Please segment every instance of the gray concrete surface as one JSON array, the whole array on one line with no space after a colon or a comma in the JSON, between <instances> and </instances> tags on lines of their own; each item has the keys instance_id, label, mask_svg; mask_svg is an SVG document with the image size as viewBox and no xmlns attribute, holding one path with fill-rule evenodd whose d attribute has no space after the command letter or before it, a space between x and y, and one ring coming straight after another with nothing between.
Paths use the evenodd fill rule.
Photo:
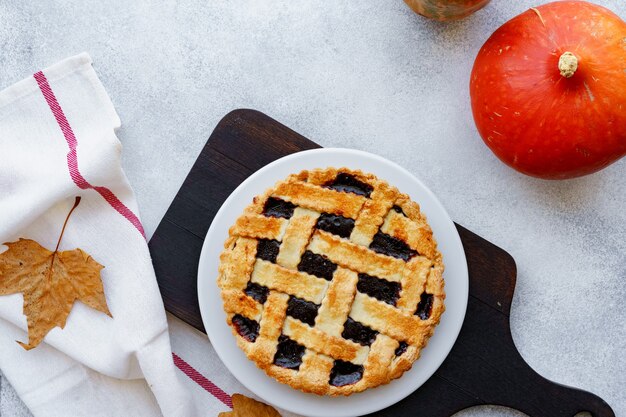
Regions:
<instances>
[{"instance_id":1,"label":"gray concrete surface","mask_svg":"<svg viewBox=\"0 0 626 417\"><path fill-rule=\"evenodd\" d=\"M598 393L612 405L618 416L626 416L626 283L626 159L593 176L568 181L547 182L526 177L504 166L484 146L475 129L469 107L468 84L473 58L490 33L511 17L537 4L536 0L495 0L484 10L464 21L444 24L426 20L411 13L400 0L323 2L284 0L258 2L177 0L155 2L114 0L103 2L79 0L25 2L16 0L0 1L0 87L5 87L43 67L82 51L88 52L124 123L118 134L124 144L124 166L138 197L146 230L151 235L215 124L231 109L243 107L259 109L323 145L370 150L401 164L420 178L440 197L453 219L509 251L517 260L519 276L512 312L512 330L515 341L524 358L544 377ZM5 380L1 382L0 415L6 417L29 415ZM482 407L462 412L459 416L521 416L504 408ZM626 4L623 0L596 0L625 18Z\"/></svg>"}]
</instances>

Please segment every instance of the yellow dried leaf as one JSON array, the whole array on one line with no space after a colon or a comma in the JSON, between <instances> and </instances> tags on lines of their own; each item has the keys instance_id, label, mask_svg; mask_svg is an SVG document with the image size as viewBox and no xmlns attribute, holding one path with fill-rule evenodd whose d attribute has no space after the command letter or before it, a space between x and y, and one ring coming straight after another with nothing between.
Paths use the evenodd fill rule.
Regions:
<instances>
[{"instance_id":1,"label":"yellow dried leaf","mask_svg":"<svg viewBox=\"0 0 626 417\"><path fill-rule=\"evenodd\" d=\"M58 252L58 248L53 252L43 247L35 241L28 239L20 239L16 242L4 243L9 249L0 255L0 295L23 293L23 311L27 318L29 339L28 344L17 342L27 350L36 347L50 330L57 326L63 328L75 301L79 300L93 308L111 316L105 297L100 272L103 267L90 256L80 249ZM78 198L68 217L81 200ZM67 223L67 218L63 228Z\"/></svg>"},{"instance_id":2,"label":"yellow dried leaf","mask_svg":"<svg viewBox=\"0 0 626 417\"><path fill-rule=\"evenodd\" d=\"M281 417L279 413L274 408L270 406L240 394L234 394L232 397L233 407L233 411L220 413L218 417Z\"/></svg>"}]
</instances>

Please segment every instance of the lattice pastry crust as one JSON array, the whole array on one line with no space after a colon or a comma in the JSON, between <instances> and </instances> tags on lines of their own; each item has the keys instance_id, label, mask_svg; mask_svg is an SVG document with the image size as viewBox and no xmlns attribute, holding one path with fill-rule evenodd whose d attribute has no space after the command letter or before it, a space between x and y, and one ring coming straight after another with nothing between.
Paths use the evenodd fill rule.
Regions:
<instances>
[{"instance_id":1,"label":"lattice pastry crust","mask_svg":"<svg viewBox=\"0 0 626 417\"><path fill-rule=\"evenodd\" d=\"M231 228L220 261L218 281L228 321L240 347L257 366L279 381L300 390L321 395L347 395L390 382L410 369L436 327L444 310L443 262L430 228L417 203L374 175L342 168L329 168L302 172L290 176L254 199Z\"/></svg>"}]
</instances>

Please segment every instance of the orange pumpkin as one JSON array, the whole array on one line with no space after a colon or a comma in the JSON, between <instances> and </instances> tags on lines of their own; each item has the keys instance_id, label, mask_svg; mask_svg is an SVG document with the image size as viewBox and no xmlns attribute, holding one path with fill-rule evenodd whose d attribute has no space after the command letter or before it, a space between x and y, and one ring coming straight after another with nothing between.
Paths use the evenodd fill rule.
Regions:
<instances>
[{"instance_id":1,"label":"orange pumpkin","mask_svg":"<svg viewBox=\"0 0 626 417\"><path fill-rule=\"evenodd\" d=\"M480 134L487 145L502 161L519 171L529 175L549 179L560 179L576 177L597 171L626 155L626 23L606 8L583 1L558 1L529 10L507 22L490 37L478 53L471 76L470 87L473 115Z\"/></svg>"}]
</instances>

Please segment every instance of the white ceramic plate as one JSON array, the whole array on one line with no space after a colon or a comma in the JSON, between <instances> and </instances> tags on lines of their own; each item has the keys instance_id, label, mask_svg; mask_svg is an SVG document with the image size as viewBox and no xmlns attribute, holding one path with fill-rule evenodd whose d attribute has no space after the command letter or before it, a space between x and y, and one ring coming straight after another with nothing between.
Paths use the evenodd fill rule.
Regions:
<instances>
[{"instance_id":1,"label":"white ceramic plate","mask_svg":"<svg viewBox=\"0 0 626 417\"><path fill-rule=\"evenodd\" d=\"M419 388L439 367L450 351L460 331L465 315L468 298L468 275L466 259L460 238L453 223L441 204L429 189L405 169L379 156L357 150L325 148L301 152L284 157L260 169L241 184L222 205L211 225L203 245L198 272L198 298L204 325L211 342L220 358L236 378L251 391L267 402L285 410L312 417L346 417L366 414L383 409L401 400ZM373 173L393 185L419 203L432 228L445 264L446 311L419 360L415 362L411 370L389 384L346 397L331 397L302 393L269 377L261 370L239 349L227 323L216 281L220 254L229 229L253 198L289 175L305 169L323 168L330 166L351 168Z\"/></svg>"}]
</instances>

